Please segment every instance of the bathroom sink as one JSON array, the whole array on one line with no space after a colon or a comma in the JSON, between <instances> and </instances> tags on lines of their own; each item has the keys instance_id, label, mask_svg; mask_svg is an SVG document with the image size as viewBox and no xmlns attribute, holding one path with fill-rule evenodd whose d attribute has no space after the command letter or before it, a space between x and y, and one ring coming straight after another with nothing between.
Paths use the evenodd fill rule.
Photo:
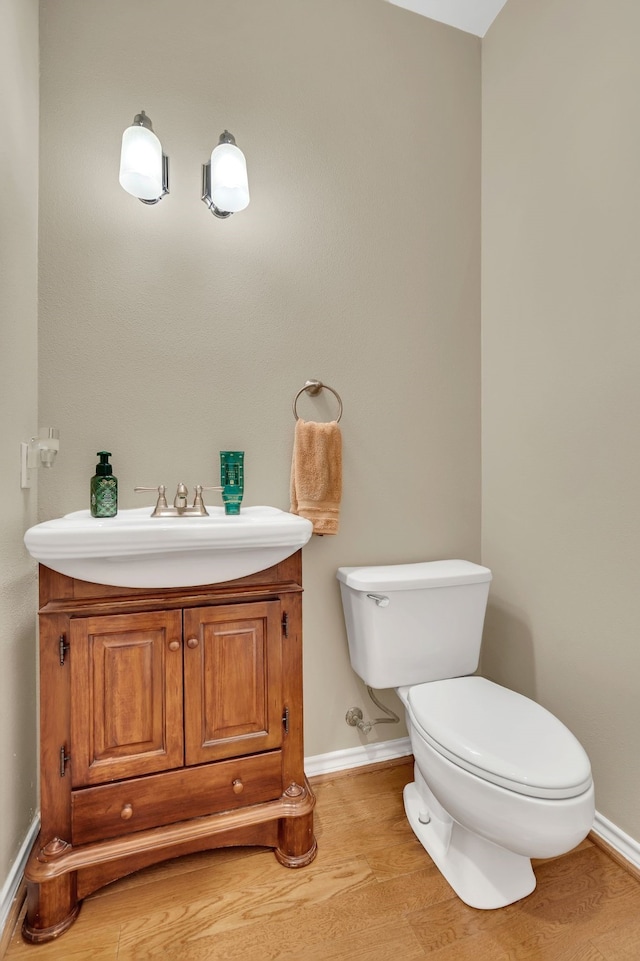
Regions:
<instances>
[{"instance_id":1,"label":"bathroom sink","mask_svg":"<svg viewBox=\"0 0 640 961\"><path fill-rule=\"evenodd\" d=\"M310 520L269 506L244 507L239 515L226 515L223 507L207 507L209 517L151 517L152 507L121 510L114 518L93 518L88 510L78 511L37 525L27 530L24 540L29 553L42 564L58 572L86 581L122 587L182 587L223 582L248 575L270 567L289 556L306 544L313 532Z\"/></svg>"}]
</instances>

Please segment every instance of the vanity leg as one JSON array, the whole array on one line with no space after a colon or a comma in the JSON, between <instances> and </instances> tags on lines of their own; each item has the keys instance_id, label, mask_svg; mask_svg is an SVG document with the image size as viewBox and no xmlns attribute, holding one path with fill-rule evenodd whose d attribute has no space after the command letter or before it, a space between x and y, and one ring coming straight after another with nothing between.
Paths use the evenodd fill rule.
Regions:
<instances>
[{"instance_id":1,"label":"vanity leg","mask_svg":"<svg viewBox=\"0 0 640 961\"><path fill-rule=\"evenodd\" d=\"M313 809L315 805L315 797L305 777L302 784L292 782L283 794L290 814L279 819L278 830L278 845L274 852L278 861L286 867L294 868L306 866L316 857L317 845L313 832Z\"/></svg>"},{"instance_id":2,"label":"vanity leg","mask_svg":"<svg viewBox=\"0 0 640 961\"><path fill-rule=\"evenodd\" d=\"M313 815L309 815L293 818L282 818L279 827L279 844L274 853L278 861L285 866L291 868L304 867L313 861L317 852L317 844L313 832Z\"/></svg>"},{"instance_id":3,"label":"vanity leg","mask_svg":"<svg viewBox=\"0 0 640 961\"><path fill-rule=\"evenodd\" d=\"M23 939L34 944L43 943L54 939L63 933L72 925L79 913L81 905L77 898L77 880L76 871L41 883L28 882L27 910L22 929Z\"/></svg>"}]
</instances>

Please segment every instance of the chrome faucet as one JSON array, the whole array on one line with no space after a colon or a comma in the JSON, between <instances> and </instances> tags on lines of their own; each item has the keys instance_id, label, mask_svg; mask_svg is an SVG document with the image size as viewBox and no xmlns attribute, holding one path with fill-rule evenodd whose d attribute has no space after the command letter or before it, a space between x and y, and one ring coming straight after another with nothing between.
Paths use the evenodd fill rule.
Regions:
<instances>
[{"instance_id":1,"label":"chrome faucet","mask_svg":"<svg viewBox=\"0 0 640 961\"><path fill-rule=\"evenodd\" d=\"M207 487L200 485L196 485L193 506L188 506L188 489L181 481L177 488L172 508L168 504L166 498L166 488L164 484L157 487L135 487L134 492L140 492L157 491L158 496L156 504L151 517L178 517L209 516L203 500L202 492L206 490L217 491L222 491L223 487Z\"/></svg>"}]
</instances>

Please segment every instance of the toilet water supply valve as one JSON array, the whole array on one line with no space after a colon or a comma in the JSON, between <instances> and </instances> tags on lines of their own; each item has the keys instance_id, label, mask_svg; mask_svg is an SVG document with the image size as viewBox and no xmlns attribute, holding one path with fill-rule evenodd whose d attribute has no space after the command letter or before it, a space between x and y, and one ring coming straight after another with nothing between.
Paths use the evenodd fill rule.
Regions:
<instances>
[{"instance_id":1,"label":"toilet water supply valve","mask_svg":"<svg viewBox=\"0 0 640 961\"><path fill-rule=\"evenodd\" d=\"M388 716L381 717L370 720L365 720L361 709L357 706L349 709L346 714L345 719L349 726L357 727L360 732L366 735L370 733L374 725L382 723L399 723L399 718L394 712L379 701L376 697L371 687L367 686L367 691L371 699L376 705L381 710Z\"/></svg>"}]
</instances>

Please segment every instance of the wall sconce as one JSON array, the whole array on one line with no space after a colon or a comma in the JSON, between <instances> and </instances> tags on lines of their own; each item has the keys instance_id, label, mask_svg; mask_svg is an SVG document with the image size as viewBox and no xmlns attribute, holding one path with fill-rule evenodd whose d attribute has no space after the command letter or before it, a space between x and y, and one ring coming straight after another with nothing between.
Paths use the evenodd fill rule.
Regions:
<instances>
[{"instance_id":1,"label":"wall sconce","mask_svg":"<svg viewBox=\"0 0 640 961\"><path fill-rule=\"evenodd\" d=\"M133 124L123 132L119 181L124 190L144 203L149 205L156 204L165 194L169 193L168 157L163 153L161 143L153 131L151 122L144 111L134 117Z\"/></svg>"},{"instance_id":2,"label":"wall sconce","mask_svg":"<svg viewBox=\"0 0 640 961\"><path fill-rule=\"evenodd\" d=\"M218 144L212 152L210 161L202 166L202 199L217 218L226 219L233 213L243 210L248 206L250 198L249 193L246 160L241 150L237 147L233 135L226 130L220 136Z\"/></svg>"},{"instance_id":3,"label":"wall sconce","mask_svg":"<svg viewBox=\"0 0 640 961\"><path fill-rule=\"evenodd\" d=\"M29 443L20 443L21 457L21 489L31 488L31 480L30 471L39 467L52 468L60 445L58 428L41 428L37 437L32 437Z\"/></svg>"}]
</instances>

